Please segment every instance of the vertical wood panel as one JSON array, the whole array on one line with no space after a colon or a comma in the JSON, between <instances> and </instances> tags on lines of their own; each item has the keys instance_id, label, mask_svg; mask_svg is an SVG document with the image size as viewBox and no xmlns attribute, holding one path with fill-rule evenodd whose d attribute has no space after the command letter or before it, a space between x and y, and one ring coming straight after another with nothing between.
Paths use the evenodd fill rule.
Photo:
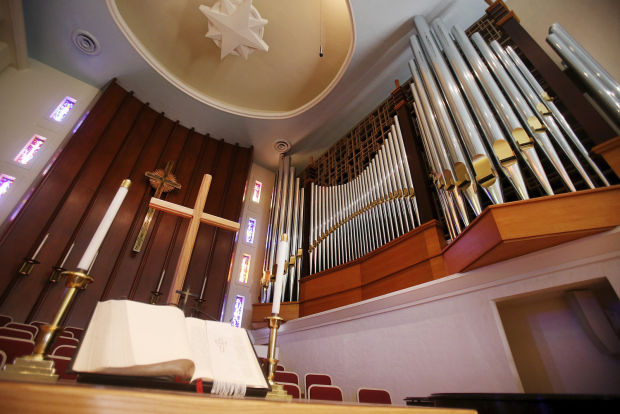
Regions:
<instances>
[{"instance_id":1,"label":"vertical wood panel","mask_svg":"<svg viewBox=\"0 0 620 414\"><path fill-rule=\"evenodd\" d=\"M6 289L8 283L12 279L24 257L30 257L38 245L37 241L41 240L46 230L50 226L48 222L54 218L58 211L56 206L62 205L74 178L78 173L98 140L99 136L106 127L118 109L126 94L124 90L113 83L108 87L92 110L82 126L68 143L48 173L14 221L10 224L4 233L0 242L0 248L3 253L0 259L0 288L7 294L11 294Z\"/></svg>"},{"instance_id":2,"label":"vertical wood panel","mask_svg":"<svg viewBox=\"0 0 620 414\"><path fill-rule=\"evenodd\" d=\"M65 268L74 269L122 180L128 177L132 180L132 186L103 244L91 274L96 281L79 294L71 309L67 324L85 326L98 300L128 297L147 302L165 266L167 275L161 291L164 297L170 283L187 225L187 221L168 214L156 213L142 251L135 255L131 250L147 209L148 201L153 191L143 173L163 167L168 160L176 161L174 172L183 189L163 195L168 201L192 207L204 172L212 174L214 178L205 211L234 220L238 219L244 187L251 160L251 149L242 148L202 135L183 127L151 109L113 82L103 94L80 129L70 140L46 178L38 187L13 224L7 228L0 245L12 254L1 257L0 281L2 288L8 285L22 257L33 251L45 233L50 232L48 242L37 258L42 262L30 276L21 278L5 295L6 299L0 311L12 315L16 321L24 320L27 314L32 319L49 321L57 308L64 290L64 283L50 284L48 279L52 266L58 265L74 240L75 246ZM211 226L201 225L189 277L193 292L198 292L205 273L217 287L209 304L214 318L219 315L233 243L234 233L221 231L215 232ZM209 250L213 252L211 262L206 255Z\"/></svg>"}]
</instances>

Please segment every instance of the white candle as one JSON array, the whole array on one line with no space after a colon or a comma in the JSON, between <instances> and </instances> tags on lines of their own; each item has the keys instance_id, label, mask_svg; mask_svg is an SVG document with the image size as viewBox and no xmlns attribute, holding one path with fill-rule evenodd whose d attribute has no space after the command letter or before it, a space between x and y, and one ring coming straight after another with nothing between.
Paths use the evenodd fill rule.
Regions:
<instances>
[{"instance_id":1,"label":"white candle","mask_svg":"<svg viewBox=\"0 0 620 414\"><path fill-rule=\"evenodd\" d=\"M64 266L75 244L75 241L70 247L70 248L65 256L62 261L59 267L62 268L64 268Z\"/></svg>"},{"instance_id":2,"label":"white candle","mask_svg":"<svg viewBox=\"0 0 620 414\"><path fill-rule=\"evenodd\" d=\"M274 284L274 289L272 309L272 314L279 314L281 297L282 295L283 279L285 263L289 255L289 246L288 237L286 234L282 234L281 240L278 244L276 262L277 269L276 270L276 276Z\"/></svg>"},{"instance_id":3,"label":"white candle","mask_svg":"<svg viewBox=\"0 0 620 414\"><path fill-rule=\"evenodd\" d=\"M31 259L34 260L39 253L49 236L49 233L47 233L36 250Z\"/></svg>"},{"instance_id":4,"label":"white candle","mask_svg":"<svg viewBox=\"0 0 620 414\"><path fill-rule=\"evenodd\" d=\"M87 275L90 275L92 269L94 265L96 259L98 255L99 251L97 251L94 256L92 261L89 266L86 272Z\"/></svg>"},{"instance_id":5,"label":"white candle","mask_svg":"<svg viewBox=\"0 0 620 414\"><path fill-rule=\"evenodd\" d=\"M81 270L87 270L91 265L112 223L114 218L118 211L128 191L131 181L127 179L122 181L122 183L104 216L79 263L77 267Z\"/></svg>"},{"instance_id":6,"label":"white candle","mask_svg":"<svg viewBox=\"0 0 620 414\"><path fill-rule=\"evenodd\" d=\"M163 282L165 273L165 269L163 269L157 286L156 292L160 292L161 286Z\"/></svg>"}]
</instances>

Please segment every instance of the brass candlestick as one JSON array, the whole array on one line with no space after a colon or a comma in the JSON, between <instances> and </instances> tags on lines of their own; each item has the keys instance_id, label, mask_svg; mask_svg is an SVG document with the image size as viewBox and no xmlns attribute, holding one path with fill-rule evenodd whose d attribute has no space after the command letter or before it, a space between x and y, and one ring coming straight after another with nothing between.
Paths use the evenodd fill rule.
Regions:
<instances>
[{"instance_id":1,"label":"brass candlestick","mask_svg":"<svg viewBox=\"0 0 620 414\"><path fill-rule=\"evenodd\" d=\"M35 346L32 354L27 356L16 358L14 364L6 366L4 371L0 372L0 378L13 380L28 381L32 380L37 381L55 382L59 377L54 370L54 360L45 360L44 357L47 353L58 331L62 328L61 323L64 319L68 310L79 289L83 290L95 279L79 270L78 269L77 271L65 271L60 275L66 277L66 285L67 289L60 305L51 323L46 325L41 326L35 342Z\"/></svg>"},{"instance_id":2,"label":"brass candlestick","mask_svg":"<svg viewBox=\"0 0 620 414\"><path fill-rule=\"evenodd\" d=\"M275 358L275 354L277 337L277 331L284 320L277 314L272 313L271 316L265 318L268 322L270 329L271 328L268 349L268 375L267 379L269 384L271 387L271 391L266 395L266 399L273 400L292 400L292 396L285 391L282 385L278 384L274 381L274 377L276 370L278 360Z\"/></svg>"},{"instance_id":3,"label":"brass candlestick","mask_svg":"<svg viewBox=\"0 0 620 414\"><path fill-rule=\"evenodd\" d=\"M23 276L29 276L32 271L35 265L41 263L33 258L25 258L23 263L20 266L17 273Z\"/></svg>"}]
</instances>

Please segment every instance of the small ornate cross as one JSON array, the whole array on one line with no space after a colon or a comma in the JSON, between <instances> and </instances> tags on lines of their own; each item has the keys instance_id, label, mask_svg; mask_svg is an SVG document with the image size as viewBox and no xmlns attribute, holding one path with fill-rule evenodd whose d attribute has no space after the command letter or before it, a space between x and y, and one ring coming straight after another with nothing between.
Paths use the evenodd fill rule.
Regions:
<instances>
[{"instance_id":1,"label":"small ornate cross","mask_svg":"<svg viewBox=\"0 0 620 414\"><path fill-rule=\"evenodd\" d=\"M146 172L145 176L149 178L149 181L152 187L156 190L153 197L160 198L163 193L171 191L175 189L179 189L183 186L176 182L176 177L171 173L174 163L173 161L168 161L164 170L158 169L152 172ZM142 226L134 244L132 251L136 253L140 252L146 236L150 224L154 215L155 209L151 207L149 207L143 222Z\"/></svg>"}]
</instances>

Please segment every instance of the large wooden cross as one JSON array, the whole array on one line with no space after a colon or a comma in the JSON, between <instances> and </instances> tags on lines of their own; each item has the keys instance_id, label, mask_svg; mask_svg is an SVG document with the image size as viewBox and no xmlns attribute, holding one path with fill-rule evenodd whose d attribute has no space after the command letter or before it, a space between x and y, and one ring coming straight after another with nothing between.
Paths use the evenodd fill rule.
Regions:
<instances>
[{"instance_id":1,"label":"large wooden cross","mask_svg":"<svg viewBox=\"0 0 620 414\"><path fill-rule=\"evenodd\" d=\"M150 200L149 206L161 211L170 213L185 218L190 218L190 222L185 236L173 279L172 284L169 290L166 303L171 304L178 305L180 297L178 291L182 291L187 271L200 223L206 223L226 230L239 231L239 223L209 214L203 212L212 179L211 175L205 174L202 180L200 188L193 209L179 205L154 197Z\"/></svg>"}]
</instances>

